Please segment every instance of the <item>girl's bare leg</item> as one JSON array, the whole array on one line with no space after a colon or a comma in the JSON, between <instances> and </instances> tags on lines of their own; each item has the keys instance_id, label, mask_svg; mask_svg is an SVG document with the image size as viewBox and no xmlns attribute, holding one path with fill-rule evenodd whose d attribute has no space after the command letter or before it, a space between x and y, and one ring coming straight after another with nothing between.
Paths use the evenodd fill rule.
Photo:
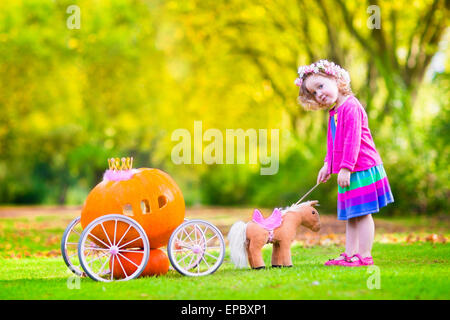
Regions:
<instances>
[{"instance_id":1,"label":"girl's bare leg","mask_svg":"<svg viewBox=\"0 0 450 320\"><path fill-rule=\"evenodd\" d=\"M346 246L345 244L346 249L345 250L346 254L350 257L359 252L359 244L358 237L359 239L358 229L357 218L351 218L346 221Z\"/></svg>"},{"instance_id":2,"label":"girl's bare leg","mask_svg":"<svg viewBox=\"0 0 450 320\"><path fill-rule=\"evenodd\" d=\"M360 255L364 258L366 257L370 257L371 255L372 246L374 241L374 233L375 231L374 222L371 214L369 214L364 216L358 217L357 226L358 235L359 243L359 251Z\"/></svg>"}]
</instances>

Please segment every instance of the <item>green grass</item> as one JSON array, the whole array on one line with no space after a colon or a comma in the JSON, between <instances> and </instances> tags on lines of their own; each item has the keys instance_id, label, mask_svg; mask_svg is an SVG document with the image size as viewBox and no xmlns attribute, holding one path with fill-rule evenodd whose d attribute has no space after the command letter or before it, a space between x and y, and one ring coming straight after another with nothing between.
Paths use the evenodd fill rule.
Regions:
<instances>
[{"instance_id":1,"label":"green grass","mask_svg":"<svg viewBox=\"0 0 450 320\"><path fill-rule=\"evenodd\" d=\"M324 261L342 252L342 247L338 246L292 247L294 268L276 269L270 268L258 271L247 269L236 270L227 257L221 267L212 275L196 278L183 276L172 270L166 275L158 277L141 278L124 282L103 283L94 281L88 278L77 278L69 271L60 257L44 258L0 259L0 299L191 299L329 299L450 299L450 248L448 243L415 243L387 244L375 243L372 254L380 275L380 288L369 289L367 284L369 277L375 276L367 267L353 268L323 266ZM265 262L269 264L271 248L264 249ZM78 280L79 288L75 288Z\"/></svg>"},{"instance_id":2,"label":"green grass","mask_svg":"<svg viewBox=\"0 0 450 320\"><path fill-rule=\"evenodd\" d=\"M372 253L380 276L380 289L369 289L366 282L375 275L366 268L326 267L322 264L330 258L334 258L343 251L343 242L334 240L326 245L296 245L292 247L294 267L283 269L249 270L236 270L227 257L221 267L213 275L197 278L185 277L172 270L165 276L137 279L125 282L100 283L87 278L77 278L67 268L60 255L59 246L64 229L78 212L47 212L42 214L0 218L0 299L168 299L223 299L227 300L242 299L450 299L450 255L448 219L439 219L423 217L376 219L378 226ZM224 208L202 211L189 211L189 217L202 218L222 227L229 227L233 222L248 216L248 210L235 211ZM432 232L444 237L434 243L426 239ZM270 263L271 246L267 246L264 252L266 264ZM420 237L420 241L409 243L404 239L411 234ZM328 218L328 223L334 222Z\"/></svg>"}]
</instances>

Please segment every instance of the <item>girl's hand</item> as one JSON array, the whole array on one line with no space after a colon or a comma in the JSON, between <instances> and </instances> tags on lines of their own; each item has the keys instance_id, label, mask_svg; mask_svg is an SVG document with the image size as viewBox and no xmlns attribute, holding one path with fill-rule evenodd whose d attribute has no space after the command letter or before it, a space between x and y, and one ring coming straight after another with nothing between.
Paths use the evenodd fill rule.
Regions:
<instances>
[{"instance_id":1,"label":"girl's hand","mask_svg":"<svg viewBox=\"0 0 450 320\"><path fill-rule=\"evenodd\" d=\"M339 171L338 175L337 180L338 185L342 188L348 187L350 184L350 177L351 173L350 170L346 169L347 168L343 168Z\"/></svg>"},{"instance_id":2,"label":"girl's hand","mask_svg":"<svg viewBox=\"0 0 450 320\"><path fill-rule=\"evenodd\" d=\"M323 167L320 170L318 174L317 181L317 183L323 183L327 182L330 177L330 173L329 175L328 172L327 163L325 163Z\"/></svg>"}]
</instances>

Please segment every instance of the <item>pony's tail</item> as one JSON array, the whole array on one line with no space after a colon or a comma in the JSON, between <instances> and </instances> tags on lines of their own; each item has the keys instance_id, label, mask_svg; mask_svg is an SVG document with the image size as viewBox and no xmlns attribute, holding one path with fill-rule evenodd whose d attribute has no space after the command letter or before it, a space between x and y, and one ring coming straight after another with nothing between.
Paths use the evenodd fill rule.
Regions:
<instances>
[{"instance_id":1,"label":"pony's tail","mask_svg":"<svg viewBox=\"0 0 450 320\"><path fill-rule=\"evenodd\" d=\"M246 246L246 232L247 224L241 221L238 221L232 225L229 232L227 237L229 242L230 252L230 258L234 265L238 268L244 268L248 266L248 260Z\"/></svg>"}]
</instances>

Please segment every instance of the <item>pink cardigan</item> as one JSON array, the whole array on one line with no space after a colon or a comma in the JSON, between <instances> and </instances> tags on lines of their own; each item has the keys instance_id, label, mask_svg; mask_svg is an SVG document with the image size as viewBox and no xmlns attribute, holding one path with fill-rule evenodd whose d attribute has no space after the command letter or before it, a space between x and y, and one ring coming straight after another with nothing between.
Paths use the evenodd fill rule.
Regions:
<instances>
[{"instance_id":1,"label":"pink cardigan","mask_svg":"<svg viewBox=\"0 0 450 320\"><path fill-rule=\"evenodd\" d=\"M325 160L328 166L328 174L335 173L339 173L341 168L346 168L353 172L366 170L382 163L381 158L375 147L368 124L368 117L364 109L356 97L350 95L346 100L337 110L329 110L330 115L327 132L327 153ZM337 113L337 124L334 143L333 143L330 125L336 111Z\"/></svg>"}]
</instances>

